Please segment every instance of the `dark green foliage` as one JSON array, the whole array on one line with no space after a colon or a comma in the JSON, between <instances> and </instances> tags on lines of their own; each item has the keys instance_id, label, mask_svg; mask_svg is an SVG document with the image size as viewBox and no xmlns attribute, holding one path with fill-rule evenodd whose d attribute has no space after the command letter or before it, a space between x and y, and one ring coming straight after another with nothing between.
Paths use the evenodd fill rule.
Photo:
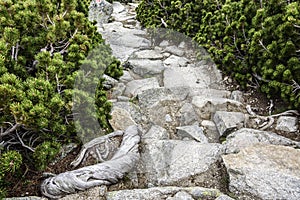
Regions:
<instances>
[{"instance_id":1,"label":"dark green foliage","mask_svg":"<svg viewBox=\"0 0 300 200\"><path fill-rule=\"evenodd\" d=\"M104 45L104 41L94 25L88 21L87 16L89 1L63 0L1 0L0 5L0 137L4 147L18 150L26 156L23 161L30 164L39 162L38 168L42 169L54 156L57 145L48 141L56 141L63 144L76 140L77 127L75 128L73 105L74 84L80 69L90 52L101 45L106 46L98 52L98 64L105 68L108 75L118 78L122 73L119 62L111 55L110 47ZM96 107L99 111L96 117L101 127L107 130L109 127L108 123L110 108L105 92L101 84L101 74L93 77L93 82L100 85L93 95L97 103ZM33 157L31 152L35 152Z\"/></svg>"},{"instance_id":2,"label":"dark green foliage","mask_svg":"<svg viewBox=\"0 0 300 200\"><path fill-rule=\"evenodd\" d=\"M33 157L35 161L35 165L38 170L44 170L50 161L52 161L60 151L61 146L59 143L55 142L46 141L36 147L34 152Z\"/></svg>"},{"instance_id":3,"label":"dark green foliage","mask_svg":"<svg viewBox=\"0 0 300 200\"><path fill-rule=\"evenodd\" d=\"M298 1L283 1L277 0L263 1L241 0L191 0L179 1L165 0L161 1L155 0L143 0L137 9L137 18L145 27L164 27L164 21L169 28L185 33L207 49L220 69L233 77L245 88L251 86L259 87L264 92L271 98L279 96L293 107L299 108L300 104L300 29L300 5Z\"/></svg>"},{"instance_id":4,"label":"dark green foliage","mask_svg":"<svg viewBox=\"0 0 300 200\"><path fill-rule=\"evenodd\" d=\"M7 151L7 152L0 154L0 199L4 198L6 195L6 190L5 188L8 183L5 182L7 181L6 179L11 176L17 171L20 169L22 162L22 158L21 154L16 151Z\"/></svg>"}]
</instances>

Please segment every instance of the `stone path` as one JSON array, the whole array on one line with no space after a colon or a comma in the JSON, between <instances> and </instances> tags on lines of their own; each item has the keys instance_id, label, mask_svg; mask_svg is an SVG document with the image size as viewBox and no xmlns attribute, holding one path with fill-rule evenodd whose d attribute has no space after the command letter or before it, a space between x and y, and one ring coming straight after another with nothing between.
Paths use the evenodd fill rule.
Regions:
<instances>
[{"instance_id":1,"label":"stone path","mask_svg":"<svg viewBox=\"0 0 300 200\"><path fill-rule=\"evenodd\" d=\"M134 9L138 4L132 3L124 5L114 1L114 21L104 25L99 30L110 45L115 56L121 60L126 68L123 75L119 81L112 81L113 87L111 97L113 103L112 118L110 122L114 130L125 130L129 125L137 124L142 131L140 149L141 158L135 170L126 177L124 181L109 188L97 187L90 190L67 196L62 199L150 199L184 200L195 199L212 199L219 200L242 199L300 199L300 143L278 135L276 132L285 131L295 134L299 134L299 118L295 116L274 116L275 121L268 131L259 130L259 126L263 123L262 118L251 115L243 101L243 94L238 91L227 91L222 84L222 76L213 63L206 59L196 59L196 53L202 48L192 48L187 40L177 40L180 34L170 38L159 37L144 30L135 19Z\"/></svg>"}]
</instances>

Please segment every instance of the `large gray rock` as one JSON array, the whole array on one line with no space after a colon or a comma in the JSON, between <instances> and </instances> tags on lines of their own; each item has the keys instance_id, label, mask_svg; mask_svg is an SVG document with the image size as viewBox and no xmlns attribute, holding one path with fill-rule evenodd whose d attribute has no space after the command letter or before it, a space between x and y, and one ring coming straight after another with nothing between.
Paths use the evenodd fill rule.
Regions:
<instances>
[{"instance_id":1,"label":"large gray rock","mask_svg":"<svg viewBox=\"0 0 300 200\"><path fill-rule=\"evenodd\" d=\"M175 68L171 67L173 68L169 68L165 69L164 74L164 80L163 78L164 87L168 88L177 87L197 87L204 88L208 87L210 80L210 78L200 73L200 70L196 70L195 68L189 68L185 67L179 68L180 67Z\"/></svg>"},{"instance_id":2,"label":"large gray rock","mask_svg":"<svg viewBox=\"0 0 300 200\"><path fill-rule=\"evenodd\" d=\"M159 126L155 125L153 125L145 135L143 135L142 139L146 139L159 140L169 139L170 138L169 134L166 129L163 128Z\"/></svg>"},{"instance_id":3,"label":"large gray rock","mask_svg":"<svg viewBox=\"0 0 300 200\"><path fill-rule=\"evenodd\" d=\"M230 182L229 183L229 190L233 193L240 199L283 199L296 200L300 199L300 150L284 146L274 145L256 144L258 145L251 146L241 150L238 154L231 154L222 156L229 175Z\"/></svg>"},{"instance_id":4,"label":"large gray rock","mask_svg":"<svg viewBox=\"0 0 300 200\"><path fill-rule=\"evenodd\" d=\"M119 2L113 2L112 4L113 8L113 12L115 13L119 13L125 11L125 7Z\"/></svg>"},{"instance_id":5,"label":"large gray rock","mask_svg":"<svg viewBox=\"0 0 300 200\"><path fill-rule=\"evenodd\" d=\"M142 50L135 52L132 56L133 60L135 58L139 59L143 59L158 60L158 59L161 60L164 58L163 54L162 54L159 52L155 50L147 49L146 50Z\"/></svg>"},{"instance_id":6,"label":"large gray rock","mask_svg":"<svg viewBox=\"0 0 300 200\"><path fill-rule=\"evenodd\" d=\"M173 55L172 55L169 57L165 60L164 59L164 64L169 67L171 68L186 67L189 62L190 61L186 58Z\"/></svg>"},{"instance_id":7,"label":"large gray rock","mask_svg":"<svg viewBox=\"0 0 300 200\"><path fill-rule=\"evenodd\" d=\"M168 52L177 56L183 57L182 56L184 55L184 51L176 46L172 45L174 46L169 46L165 48L165 52Z\"/></svg>"},{"instance_id":8,"label":"large gray rock","mask_svg":"<svg viewBox=\"0 0 300 200\"><path fill-rule=\"evenodd\" d=\"M177 118L178 116L179 124L180 126L184 126L191 125L198 121L198 118L196 112L195 112L193 107L192 104L189 103L185 103L176 114Z\"/></svg>"},{"instance_id":9,"label":"large gray rock","mask_svg":"<svg viewBox=\"0 0 300 200\"><path fill-rule=\"evenodd\" d=\"M124 93L126 96L133 97L137 96L140 93L146 90L154 88L158 88L159 86L158 80L154 77L151 77L153 78L142 79L130 81L131 82L127 83L125 92Z\"/></svg>"},{"instance_id":10,"label":"large gray rock","mask_svg":"<svg viewBox=\"0 0 300 200\"><path fill-rule=\"evenodd\" d=\"M142 120L142 116L141 114L138 106L130 102L114 102L113 105L111 113L112 118L109 121L111 125L114 130L125 130L129 125L140 124Z\"/></svg>"},{"instance_id":11,"label":"large gray rock","mask_svg":"<svg viewBox=\"0 0 300 200\"><path fill-rule=\"evenodd\" d=\"M191 198L196 200L201 199L216 199L221 200L217 198L222 197L222 200L228 200L232 200L231 198L223 194L219 190L215 189L199 187L182 187L168 186L166 187L155 187L144 189L123 190L108 192L106 196L106 200L162 200L166 199L171 200L187 200ZM228 197L227 199L223 197Z\"/></svg>"},{"instance_id":12,"label":"large gray rock","mask_svg":"<svg viewBox=\"0 0 300 200\"><path fill-rule=\"evenodd\" d=\"M217 111L243 111L243 104L237 101L225 98L213 98L200 96L196 96L192 98L192 103L199 118L208 120L211 119L212 114L216 112Z\"/></svg>"},{"instance_id":13,"label":"large gray rock","mask_svg":"<svg viewBox=\"0 0 300 200\"><path fill-rule=\"evenodd\" d=\"M288 132L296 132L298 129L298 119L297 117L287 116L280 116L277 121L277 123L275 129L278 130Z\"/></svg>"},{"instance_id":14,"label":"large gray rock","mask_svg":"<svg viewBox=\"0 0 300 200\"><path fill-rule=\"evenodd\" d=\"M226 149L226 153L235 153L240 151L241 149L257 144L257 143L266 144L280 145L289 146L300 148L300 143L278 135L272 132L262 131L253 129L243 128L227 136L225 145Z\"/></svg>"},{"instance_id":15,"label":"large gray rock","mask_svg":"<svg viewBox=\"0 0 300 200\"><path fill-rule=\"evenodd\" d=\"M182 101L186 99L188 95L188 90L185 88L172 88L170 89L162 87L158 87L160 88L152 88L144 91L138 94L139 104L142 107L150 107L159 102L159 101L168 100L178 101Z\"/></svg>"},{"instance_id":16,"label":"large gray rock","mask_svg":"<svg viewBox=\"0 0 300 200\"><path fill-rule=\"evenodd\" d=\"M165 69L161 60L140 59L130 59L129 61L130 63L133 67L132 71L142 77L148 77L162 73L163 70Z\"/></svg>"},{"instance_id":17,"label":"large gray rock","mask_svg":"<svg viewBox=\"0 0 300 200\"><path fill-rule=\"evenodd\" d=\"M216 111L214 115L213 119L219 132L220 136L225 136L227 135L235 129L238 129L243 127L244 126L245 116L243 113L239 112L232 112L220 111Z\"/></svg>"},{"instance_id":18,"label":"large gray rock","mask_svg":"<svg viewBox=\"0 0 300 200\"><path fill-rule=\"evenodd\" d=\"M145 175L146 185L151 186L168 185L185 186L202 185L218 187L220 184L220 177L215 175L219 173L217 164L220 160L220 155L224 152L221 144L202 144L198 142L190 140L186 141L176 140L156 140L142 145L143 147L141 155L140 165L138 166L139 173Z\"/></svg>"},{"instance_id":19,"label":"large gray rock","mask_svg":"<svg viewBox=\"0 0 300 200\"><path fill-rule=\"evenodd\" d=\"M161 100L149 107L142 108L142 112L148 117L148 123L151 124L155 124L163 127L169 129L175 129L176 126L178 126L177 118L175 114L178 109L182 106L182 102L178 101L170 100Z\"/></svg>"},{"instance_id":20,"label":"large gray rock","mask_svg":"<svg viewBox=\"0 0 300 200\"><path fill-rule=\"evenodd\" d=\"M132 125L136 125L135 121L132 118L129 112L121 108L114 108L111 113L111 120L110 118L109 122L115 132L117 130L122 130L124 131L127 127Z\"/></svg>"},{"instance_id":21,"label":"large gray rock","mask_svg":"<svg viewBox=\"0 0 300 200\"><path fill-rule=\"evenodd\" d=\"M203 132L203 129L201 128L197 125L191 125L193 126L188 126L176 127L177 131L177 135L182 139L188 138L189 139L195 140L201 143L208 143L208 139L206 137Z\"/></svg>"},{"instance_id":22,"label":"large gray rock","mask_svg":"<svg viewBox=\"0 0 300 200\"><path fill-rule=\"evenodd\" d=\"M123 74L119 79L119 81L123 83L127 83L135 79L131 76L130 72L123 70Z\"/></svg>"}]
</instances>

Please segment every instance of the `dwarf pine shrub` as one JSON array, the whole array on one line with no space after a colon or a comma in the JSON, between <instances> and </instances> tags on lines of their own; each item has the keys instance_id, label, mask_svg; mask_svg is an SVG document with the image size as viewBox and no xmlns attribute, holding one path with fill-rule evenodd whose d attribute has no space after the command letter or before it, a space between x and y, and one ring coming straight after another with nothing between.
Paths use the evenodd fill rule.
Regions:
<instances>
[{"instance_id":1,"label":"dwarf pine shrub","mask_svg":"<svg viewBox=\"0 0 300 200\"><path fill-rule=\"evenodd\" d=\"M290 104L290 107L300 108L300 3L294 0L288 1L273 0L267 1L237 0L188 0L180 1L164 0L160 1L156 0L142 0L137 9L137 18L145 27L167 27L186 34L206 48L220 69L233 77L239 82L242 87L254 87L258 88L270 98L279 97Z\"/></svg>"}]
</instances>

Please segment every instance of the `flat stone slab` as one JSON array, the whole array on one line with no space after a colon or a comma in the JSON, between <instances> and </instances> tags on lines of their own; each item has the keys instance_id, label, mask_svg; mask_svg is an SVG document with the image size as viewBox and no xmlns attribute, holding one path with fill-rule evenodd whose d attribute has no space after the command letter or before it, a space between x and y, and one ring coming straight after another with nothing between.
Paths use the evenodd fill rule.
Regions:
<instances>
[{"instance_id":1,"label":"flat stone slab","mask_svg":"<svg viewBox=\"0 0 300 200\"><path fill-rule=\"evenodd\" d=\"M143 59L158 60L158 59L162 60L164 58L163 54L157 51L158 50L147 49L145 50L141 50L134 53L133 52L132 58L135 59Z\"/></svg>"},{"instance_id":2,"label":"flat stone slab","mask_svg":"<svg viewBox=\"0 0 300 200\"><path fill-rule=\"evenodd\" d=\"M203 132L203 129L201 128L197 125L193 125L191 126L186 126L176 127L177 131L177 135L182 139L186 138L190 139L195 140L201 143L208 143L208 139L206 137Z\"/></svg>"},{"instance_id":3,"label":"flat stone slab","mask_svg":"<svg viewBox=\"0 0 300 200\"><path fill-rule=\"evenodd\" d=\"M227 136L225 146L226 149L226 153L236 153L240 151L241 149L254 145L258 143L265 144L269 144L286 146L290 146L300 148L300 143L276 134L272 132L263 131L252 129L247 128L243 128Z\"/></svg>"},{"instance_id":4,"label":"flat stone slab","mask_svg":"<svg viewBox=\"0 0 300 200\"><path fill-rule=\"evenodd\" d=\"M214 71L209 71L208 68L204 67L195 67L197 68L189 67L176 67L166 68L163 75L164 77L163 81L164 85L164 87L168 88L177 87L201 88L209 88L212 84L220 81L214 73Z\"/></svg>"},{"instance_id":5,"label":"flat stone slab","mask_svg":"<svg viewBox=\"0 0 300 200\"><path fill-rule=\"evenodd\" d=\"M219 180L212 174L216 174L218 170L216 166L218 161L220 161L220 156L223 152L222 145L213 143L205 144L190 140L186 141L176 140L155 140L157 141L152 141L143 145L143 149L141 155L140 164L138 167L138 173L144 174L147 184L154 186L170 185L183 186L191 186L197 184L204 184L210 181L215 186L219 184Z\"/></svg>"},{"instance_id":6,"label":"flat stone slab","mask_svg":"<svg viewBox=\"0 0 300 200\"><path fill-rule=\"evenodd\" d=\"M185 88L175 88L169 89L164 87L160 87L158 88L152 88L144 91L138 94L139 104L142 107L150 107L157 103L157 102L165 100L182 101L186 99L189 91Z\"/></svg>"},{"instance_id":7,"label":"flat stone slab","mask_svg":"<svg viewBox=\"0 0 300 200\"><path fill-rule=\"evenodd\" d=\"M163 140L170 139L169 132L168 134L167 130L162 127L161 127L157 125L153 125L148 131L145 135L142 136L142 139L160 140Z\"/></svg>"},{"instance_id":8,"label":"flat stone slab","mask_svg":"<svg viewBox=\"0 0 300 200\"><path fill-rule=\"evenodd\" d=\"M150 78L135 80L131 81L127 83L126 88L124 93L126 96L133 97L137 96L139 94L144 91L149 89L156 88L160 87L158 81L155 77Z\"/></svg>"},{"instance_id":9,"label":"flat stone slab","mask_svg":"<svg viewBox=\"0 0 300 200\"><path fill-rule=\"evenodd\" d=\"M155 187L144 189L121 190L117 191L108 192L106 196L106 200L164 200L162 199L171 200L188 200L190 199L195 200L204 199L229 200L233 200L233 199L221 193L219 190L215 189L199 187L181 187L169 186L167 187Z\"/></svg>"},{"instance_id":10,"label":"flat stone slab","mask_svg":"<svg viewBox=\"0 0 300 200\"><path fill-rule=\"evenodd\" d=\"M163 66L163 62L160 60L141 59L130 59L129 62L132 66L133 67L132 71L142 77L148 77L153 76L159 74L163 73L161 72L166 68Z\"/></svg>"},{"instance_id":11,"label":"flat stone slab","mask_svg":"<svg viewBox=\"0 0 300 200\"><path fill-rule=\"evenodd\" d=\"M241 150L238 154L231 154L222 156L229 175L229 190L241 199L283 199L296 200L300 199L300 150L289 147L276 145L256 144L258 145L251 146Z\"/></svg>"}]
</instances>

